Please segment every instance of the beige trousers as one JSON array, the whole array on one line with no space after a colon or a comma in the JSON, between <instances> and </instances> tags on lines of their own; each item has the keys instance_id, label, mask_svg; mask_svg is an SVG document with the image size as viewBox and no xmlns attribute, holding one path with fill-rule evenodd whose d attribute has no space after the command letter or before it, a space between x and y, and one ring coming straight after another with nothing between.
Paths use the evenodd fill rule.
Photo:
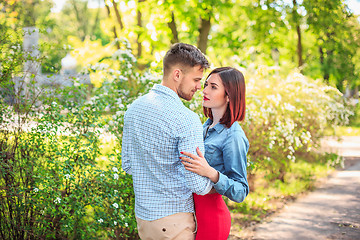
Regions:
<instances>
[{"instance_id":1,"label":"beige trousers","mask_svg":"<svg viewBox=\"0 0 360 240\"><path fill-rule=\"evenodd\" d=\"M147 221L136 217L139 235L142 240L194 240L195 238L196 227L195 218L193 213L179 213L168 216L152 221Z\"/></svg>"}]
</instances>

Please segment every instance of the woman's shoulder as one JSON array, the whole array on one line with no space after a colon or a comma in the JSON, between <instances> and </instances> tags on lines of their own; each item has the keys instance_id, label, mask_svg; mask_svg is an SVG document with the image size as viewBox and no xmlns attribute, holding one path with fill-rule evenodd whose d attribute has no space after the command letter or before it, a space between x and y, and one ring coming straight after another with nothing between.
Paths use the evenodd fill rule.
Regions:
<instances>
[{"instance_id":1,"label":"woman's shoulder","mask_svg":"<svg viewBox=\"0 0 360 240\"><path fill-rule=\"evenodd\" d=\"M241 131L239 132L244 132L242 128L238 122L236 121L235 121L228 130L230 132L236 132Z\"/></svg>"},{"instance_id":2,"label":"woman's shoulder","mask_svg":"<svg viewBox=\"0 0 360 240\"><path fill-rule=\"evenodd\" d=\"M248 140L244 131L240 125L236 120L231 126L231 127L227 129L227 133L229 138L241 138L248 142Z\"/></svg>"}]
</instances>

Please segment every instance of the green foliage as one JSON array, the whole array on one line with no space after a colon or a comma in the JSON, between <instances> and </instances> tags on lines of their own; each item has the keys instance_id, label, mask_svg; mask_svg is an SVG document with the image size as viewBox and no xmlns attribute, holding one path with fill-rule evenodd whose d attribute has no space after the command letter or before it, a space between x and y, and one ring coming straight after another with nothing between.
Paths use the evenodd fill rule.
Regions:
<instances>
[{"instance_id":1,"label":"green foliage","mask_svg":"<svg viewBox=\"0 0 360 240\"><path fill-rule=\"evenodd\" d=\"M338 125L343 125L349 123L349 118L353 113L346 105L346 103L337 89L327 86L320 81L315 81L295 72L283 79L278 75L265 67L260 69L254 74L247 74L248 101L247 108L247 119L243 125L252 146L249 151L250 174L252 169L260 168L267 172L267 177L278 179L285 181L284 176L289 170L289 164L295 161L298 153L310 151L312 147L317 146L321 137L324 136L324 131L326 127L334 127Z\"/></svg>"},{"instance_id":2,"label":"green foliage","mask_svg":"<svg viewBox=\"0 0 360 240\"><path fill-rule=\"evenodd\" d=\"M16 112L5 104L1 103L2 116L1 127L1 168L0 181L2 197L0 206L1 222L1 234L7 239L14 239L18 234L22 238L50 238L95 239L105 236L109 238L136 238L136 223L133 210L134 202L131 178L120 170L121 159L119 155L119 144L104 156L109 160L104 170L98 168L97 163L101 151L100 138L103 132L104 125L102 115L104 104L102 100L78 105L68 103L66 107L47 99L42 99L44 105L38 108L33 105L25 115ZM19 126L15 119L22 120Z\"/></svg>"},{"instance_id":3,"label":"green foliage","mask_svg":"<svg viewBox=\"0 0 360 240\"><path fill-rule=\"evenodd\" d=\"M0 190L1 194L0 205L0 234L5 239L45 239L49 238L84 239L137 239L136 224L134 213L134 196L131 177L121 170L120 144L121 140L123 110L127 109L125 105L119 106L113 98L117 93L116 81L111 81L112 86L104 85L104 88L95 90L99 95L87 101L87 86L79 83L75 78L73 87L55 89L37 89L32 86L35 82L31 81L6 91L1 91L0 106ZM4 90L13 83L11 78L16 72L16 68L10 69L4 64L2 70L12 71L7 78L2 79L0 89ZM116 143L111 150L102 151L102 140L104 136L116 139ZM14 62L8 63L20 67L25 58L20 52L14 52ZM109 118L103 116L110 105L115 113L112 124L108 125ZM7 93L11 91L17 101L12 106L4 101ZM106 162L100 167L98 162L105 158ZM107 89L115 89L109 97ZM19 75L20 82L24 80L23 76ZM129 76L134 76L130 69ZM22 90L29 89L27 93Z\"/></svg>"}]
</instances>

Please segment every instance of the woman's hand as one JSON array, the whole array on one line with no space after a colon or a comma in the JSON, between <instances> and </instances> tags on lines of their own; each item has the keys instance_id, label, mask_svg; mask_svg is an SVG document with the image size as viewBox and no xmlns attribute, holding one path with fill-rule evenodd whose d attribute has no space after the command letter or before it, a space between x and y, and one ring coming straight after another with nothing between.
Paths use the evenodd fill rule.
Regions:
<instances>
[{"instance_id":1,"label":"woman's hand","mask_svg":"<svg viewBox=\"0 0 360 240\"><path fill-rule=\"evenodd\" d=\"M187 156L190 158L184 157L180 157L182 163L185 167L185 169L205 177L208 177L213 183L217 183L219 179L219 173L215 169L210 166L206 160L198 147L197 147L196 151L197 151L198 156L195 155L187 152L182 152L180 153Z\"/></svg>"}]
</instances>

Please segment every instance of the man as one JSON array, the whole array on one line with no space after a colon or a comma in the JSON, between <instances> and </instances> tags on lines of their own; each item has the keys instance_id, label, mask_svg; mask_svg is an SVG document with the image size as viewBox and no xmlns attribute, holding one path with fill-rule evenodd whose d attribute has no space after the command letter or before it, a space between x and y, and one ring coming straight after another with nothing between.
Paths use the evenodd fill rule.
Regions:
<instances>
[{"instance_id":1,"label":"man","mask_svg":"<svg viewBox=\"0 0 360 240\"><path fill-rule=\"evenodd\" d=\"M182 43L176 43L166 54L163 61L163 79L161 85L157 85L147 94L134 101L125 114L122 147L122 167L127 173L132 175L135 195L135 213L137 221L139 234L142 240L179 239L183 240L195 238L195 224L192 192L203 195L211 191L212 185L209 179L185 170L179 158L182 151L187 151L195 154L197 145L204 153L202 126L198 116L183 105L180 99L191 100L195 92L201 88L201 81L204 69L208 68L208 62L202 53L194 46Z\"/></svg>"}]
</instances>

